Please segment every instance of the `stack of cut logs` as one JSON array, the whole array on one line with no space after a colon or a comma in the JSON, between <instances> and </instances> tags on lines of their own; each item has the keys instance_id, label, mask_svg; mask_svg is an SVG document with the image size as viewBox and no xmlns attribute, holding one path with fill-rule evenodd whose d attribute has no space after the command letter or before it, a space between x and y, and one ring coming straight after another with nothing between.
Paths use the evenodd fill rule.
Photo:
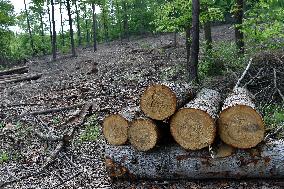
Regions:
<instances>
[{"instance_id":1,"label":"stack of cut logs","mask_svg":"<svg viewBox=\"0 0 284 189\"><path fill-rule=\"evenodd\" d=\"M189 85L181 84L154 84L149 86L142 95L140 103L140 108L129 108L117 114L110 115L105 118L103 124L103 133L108 142L113 145L124 145L127 141L139 151L147 151L155 147L161 141L170 136L169 133L180 146L187 150L198 150L210 146L214 142L217 132L223 142L233 147L240 148L250 148L255 146L263 140L265 129L261 115L255 109L251 94L244 88L235 88L231 94L226 98L221 108L221 100L220 93L211 89L202 89L196 94L195 90Z\"/></svg>"},{"instance_id":2,"label":"stack of cut logs","mask_svg":"<svg viewBox=\"0 0 284 189\"><path fill-rule=\"evenodd\" d=\"M32 80L36 80L40 78L43 75L41 74L28 74L28 67L26 66L22 66L24 67L19 67L7 70L1 71L0 72L0 84L12 83L26 81Z\"/></svg>"}]
</instances>

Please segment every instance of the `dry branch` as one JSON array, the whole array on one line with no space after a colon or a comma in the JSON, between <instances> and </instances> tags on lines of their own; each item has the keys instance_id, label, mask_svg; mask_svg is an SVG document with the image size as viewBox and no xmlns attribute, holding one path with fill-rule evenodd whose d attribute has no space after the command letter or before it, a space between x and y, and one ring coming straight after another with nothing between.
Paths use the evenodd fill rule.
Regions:
<instances>
[{"instance_id":1,"label":"dry branch","mask_svg":"<svg viewBox=\"0 0 284 189\"><path fill-rule=\"evenodd\" d=\"M20 74L27 73L28 71L28 67L26 66L22 66L24 67L20 67L7 70L1 71L0 72L0 76L15 74Z\"/></svg>"},{"instance_id":2,"label":"dry branch","mask_svg":"<svg viewBox=\"0 0 284 189\"><path fill-rule=\"evenodd\" d=\"M13 77L6 79L0 80L0 84L3 84L12 83L25 81L36 80L42 77L42 74L34 74L32 75L25 75L17 77Z\"/></svg>"}]
</instances>

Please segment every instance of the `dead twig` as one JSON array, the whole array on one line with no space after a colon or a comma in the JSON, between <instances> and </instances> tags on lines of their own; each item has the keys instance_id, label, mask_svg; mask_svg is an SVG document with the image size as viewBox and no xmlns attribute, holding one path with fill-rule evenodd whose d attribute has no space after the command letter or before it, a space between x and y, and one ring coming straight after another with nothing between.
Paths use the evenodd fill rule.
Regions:
<instances>
[{"instance_id":1,"label":"dead twig","mask_svg":"<svg viewBox=\"0 0 284 189\"><path fill-rule=\"evenodd\" d=\"M271 133L270 133L267 135L266 136L264 139L264 141L266 141L273 136L277 135L280 131L282 131L283 128L284 130L284 123L282 123L282 125L281 123L279 127L275 132Z\"/></svg>"},{"instance_id":2,"label":"dead twig","mask_svg":"<svg viewBox=\"0 0 284 189\"><path fill-rule=\"evenodd\" d=\"M253 58L252 57L249 61L249 62L245 70L242 75L237 82L234 88L234 89L238 87L239 87L239 86L241 82L244 78L248 71L252 63Z\"/></svg>"},{"instance_id":3,"label":"dead twig","mask_svg":"<svg viewBox=\"0 0 284 189\"><path fill-rule=\"evenodd\" d=\"M276 70L277 69L273 68L274 76L274 86L278 93L281 97L284 102L284 96L280 90L277 85L277 79Z\"/></svg>"}]
</instances>

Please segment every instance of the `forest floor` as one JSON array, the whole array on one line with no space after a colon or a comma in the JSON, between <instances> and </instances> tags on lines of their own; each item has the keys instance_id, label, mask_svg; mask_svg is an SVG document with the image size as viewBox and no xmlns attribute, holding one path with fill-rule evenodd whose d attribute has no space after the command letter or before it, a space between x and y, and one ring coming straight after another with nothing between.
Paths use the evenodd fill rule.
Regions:
<instances>
[{"instance_id":1,"label":"forest floor","mask_svg":"<svg viewBox=\"0 0 284 189\"><path fill-rule=\"evenodd\" d=\"M50 61L51 57L32 59L28 64L30 73L40 73L44 74L39 80L1 85L0 87L0 188L44 188L152 188L170 188L174 189L187 188L284 188L284 182L280 180L213 180L168 182L142 181L138 183L125 181L113 181L107 176L104 164L104 147L106 143L101 134L101 124L104 117L108 114L117 112L126 107L137 106L141 93L149 83L160 81L185 81L186 77L185 69L181 69L177 69L178 65L185 68L186 56L183 36L179 36L177 48L169 47L172 43L173 35L167 34L136 39L126 42L117 41L99 45L98 51L94 53L91 48L77 50L78 56L73 58L62 56L55 62ZM45 141L34 132L39 131L45 134L59 136L70 128L63 123L76 114L81 109L77 107L59 112L33 116L28 114L29 112L69 106L86 102L93 102L92 113L76 131L69 144L60 151L50 165L41 170L47 160L58 146L59 141ZM233 40L233 31L229 25L213 27L213 41ZM221 86L228 90L233 87L234 81Z\"/></svg>"}]
</instances>

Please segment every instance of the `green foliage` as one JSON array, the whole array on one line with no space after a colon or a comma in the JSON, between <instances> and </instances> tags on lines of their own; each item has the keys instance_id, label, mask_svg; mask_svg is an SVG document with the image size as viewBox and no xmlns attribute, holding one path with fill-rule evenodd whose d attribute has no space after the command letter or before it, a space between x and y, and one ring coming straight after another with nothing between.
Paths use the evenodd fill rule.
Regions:
<instances>
[{"instance_id":1,"label":"green foliage","mask_svg":"<svg viewBox=\"0 0 284 189\"><path fill-rule=\"evenodd\" d=\"M97 116L95 114L93 115L92 116L88 118L86 126L84 131L80 135L80 142L87 142L87 141L91 142L96 141L99 135L99 125L97 120Z\"/></svg>"},{"instance_id":2,"label":"green foliage","mask_svg":"<svg viewBox=\"0 0 284 189\"><path fill-rule=\"evenodd\" d=\"M8 161L9 161L9 157L8 153L4 151L0 151L0 165Z\"/></svg>"},{"instance_id":3,"label":"green foliage","mask_svg":"<svg viewBox=\"0 0 284 189\"><path fill-rule=\"evenodd\" d=\"M261 108L263 115L264 121L268 131L274 132L276 130L281 126L284 124L284 105L271 104L267 106ZM284 137L284 130L283 132L278 134L278 137Z\"/></svg>"},{"instance_id":4,"label":"green foliage","mask_svg":"<svg viewBox=\"0 0 284 189\"><path fill-rule=\"evenodd\" d=\"M201 60L199 64L199 74L201 79L203 79L207 77L215 76L230 72L235 72L239 70L244 67L244 62L246 62L247 58L247 56L242 57L238 55L236 51L235 50L235 43L231 42L220 42L222 43L215 44L210 52L206 51L206 45L204 42L201 46L201 53L205 54L201 58Z\"/></svg>"},{"instance_id":5,"label":"green foliage","mask_svg":"<svg viewBox=\"0 0 284 189\"><path fill-rule=\"evenodd\" d=\"M283 47L284 43L284 5L283 1L277 0L261 0L257 3L245 13L246 17L242 26L243 30L247 37L249 42L259 45L262 48L270 48L274 49Z\"/></svg>"}]
</instances>

